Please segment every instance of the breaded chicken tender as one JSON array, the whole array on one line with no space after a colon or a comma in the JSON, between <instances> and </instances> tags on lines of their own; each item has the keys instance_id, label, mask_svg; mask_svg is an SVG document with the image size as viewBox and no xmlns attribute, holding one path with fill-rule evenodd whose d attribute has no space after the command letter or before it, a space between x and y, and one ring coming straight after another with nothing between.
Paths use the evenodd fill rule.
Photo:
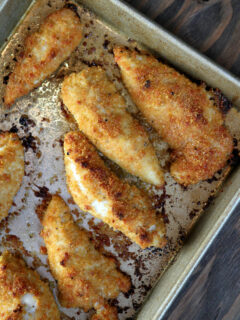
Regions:
<instances>
[{"instance_id":1,"label":"breaded chicken tender","mask_svg":"<svg viewBox=\"0 0 240 320\"><path fill-rule=\"evenodd\" d=\"M33 89L39 86L43 80L53 73L65 59L69 57L72 52L79 44L82 38L82 27L79 18L73 10L66 8L64 8L49 15L40 27L39 31L32 34L26 38L25 42L24 51L19 58L13 71L11 74L6 88L4 100L6 105L10 106L18 98L29 93Z\"/></svg>"},{"instance_id":2,"label":"breaded chicken tender","mask_svg":"<svg viewBox=\"0 0 240 320\"><path fill-rule=\"evenodd\" d=\"M160 247L164 246L166 242L165 235L165 226L163 220L157 216L150 199L146 194L135 186L132 186L118 178L110 169L106 167L103 161L98 154L95 148L81 132L71 132L65 135L64 144L64 157L68 188L76 204L83 210L89 212L115 229L120 231L144 249L151 246Z\"/></svg>"},{"instance_id":3,"label":"breaded chicken tender","mask_svg":"<svg viewBox=\"0 0 240 320\"><path fill-rule=\"evenodd\" d=\"M54 277L58 282L59 296L60 302L65 308L80 307L87 311L92 308L96 309L96 314L92 319L114 320L118 319L115 307L111 307L107 302L108 299L116 298L121 291L126 292L130 289L130 279L118 270L114 258L107 257L95 249L94 244L90 241L88 233L84 230L79 228L75 223L68 207L62 199L58 196L53 196L42 219L43 229L41 234L45 242L51 271Z\"/></svg>"},{"instance_id":4,"label":"breaded chicken tender","mask_svg":"<svg viewBox=\"0 0 240 320\"><path fill-rule=\"evenodd\" d=\"M85 134L100 151L127 171L139 177L144 181L159 186L164 185L164 177L154 150L143 127L126 110L126 104L123 98L114 85L108 78L104 70L99 67L93 67L84 70L77 74L73 73L64 80L62 87L62 98L64 103L75 118L81 131Z\"/></svg>"},{"instance_id":5,"label":"breaded chicken tender","mask_svg":"<svg viewBox=\"0 0 240 320\"><path fill-rule=\"evenodd\" d=\"M223 117L219 109L215 104L213 94L207 91L204 86L200 86L192 82L183 75L166 65L162 63L146 52L140 53L136 51L118 47L114 49L115 60L120 68L123 81L133 100L151 125L157 130L160 135L171 146L173 160L170 171L173 177L181 184L186 186L212 177L215 172L223 168L233 149L233 139L224 125Z\"/></svg>"},{"instance_id":6,"label":"breaded chicken tender","mask_svg":"<svg viewBox=\"0 0 240 320\"><path fill-rule=\"evenodd\" d=\"M8 132L2 132L0 135L0 221L7 216L10 209L12 205L13 199L18 191L20 187L24 174L24 152L23 147L19 138L17 134Z\"/></svg>"},{"instance_id":7,"label":"breaded chicken tender","mask_svg":"<svg viewBox=\"0 0 240 320\"><path fill-rule=\"evenodd\" d=\"M42 281L37 273L27 267L24 261L20 258L16 257L6 250L1 257L0 255L0 320L32 320L60 320L60 314L52 294L47 284Z\"/></svg>"}]
</instances>

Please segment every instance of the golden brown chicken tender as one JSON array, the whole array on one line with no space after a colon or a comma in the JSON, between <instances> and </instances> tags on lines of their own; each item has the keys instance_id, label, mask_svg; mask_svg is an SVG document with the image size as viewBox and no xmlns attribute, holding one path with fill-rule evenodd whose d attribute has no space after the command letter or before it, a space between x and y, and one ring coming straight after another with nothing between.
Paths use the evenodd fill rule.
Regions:
<instances>
[{"instance_id":1,"label":"golden brown chicken tender","mask_svg":"<svg viewBox=\"0 0 240 320\"><path fill-rule=\"evenodd\" d=\"M113 320L117 319L117 313L116 309L108 304L107 300L118 296L121 291L126 292L130 289L130 279L117 270L115 260L105 256L95 249L94 244L89 240L89 236L87 232L79 228L72 218L69 208L59 196L53 196L48 206L43 218L43 230L41 234L45 242L47 249L50 268L54 277L58 282L59 296L61 304L66 308L75 307L80 307L87 311L92 308L96 308L97 313L92 319L105 319Z\"/></svg>"},{"instance_id":2,"label":"golden brown chicken tender","mask_svg":"<svg viewBox=\"0 0 240 320\"><path fill-rule=\"evenodd\" d=\"M17 134L8 132L0 133L0 221L7 216L10 209L12 205L13 199L18 191L20 187L24 174L24 152L23 147L19 139Z\"/></svg>"},{"instance_id":3,"label":"golden brown chicken tender","mask_svg":"<svg viewBox=\"0 0 240 320\"><path fill-rule=\"evenodd\" d=\"M49 15L43 23L38 31L26 38L24 51L20 57L9 79L6 89L4 100L6 105L10 105L18 98L28 93L33 89L39 86L45 78L46 78L57 69L60 65L72 52L78 45L82 38L82 27L79 18L73 10L66 8L64 8Z\"/></svg>"},{"instance_id":4,"label":"golden brown chicken tender","mask_svg":"<svg viewBox=\"0 0 240 320\"><path fill-rule=\"evenodd\" d=\"M64 157L68 188L76 204L83 210L89 212L115 229L120 231L143 248L153 246L160 247L164 246L166 242L165 235L165 226L163 220L157 216L150 199L146 194L135 186L131 186L127 183L120 180L111 170L107 168L94 147L82 133L78 132L71 132L65 135L64 144Z\"/></svg>"},{"instance_id":5,"label":"golden brown chicken tender","mask_svg":"<svg viewBox=\"0 0 240 320\"><path fill-rule=\"evenodd\" d=\"M173 162L171 166L171 173L176 180L181 184L186 185L193 184L212 177L215 172L223 168L233 149L233 143L232 138L228 131L223 124L223 117L219 109L215 104L214 98L203 86L199 86L192 82L169 66L159 62L152 56L146 52L140 53L134 50L132 51L126 48L115 48L114 52L116 61L120 68L123 81L129 92L133 100L150 123L158 132L165 141L168 142L172 150Z\"/></svg>"},{"instance_id":6,"label":"golden brown chicken tender","mask_svg":"<svg viewBox=\"0 0 240 320\"><path fill-rule=\"evenodd\" d=\"M13 255L6 250L1 257L0 255L0 320L25 320L29 319L40 320L60 320L60 314L52 294L47 284L42 281L36 272L28 268L23 260Z\"/></svg>"},{"instance_id":7,"label":"golden brown chicken tender","mask_svg":"<svg viewBox=\"0 0 240 320\"><path fill-rule=\"evenodd\" d=\"M77 74L73 73L64 80L62 87L62 95L63 101L75 118L78 123L80 130L85 133L95 146L109 158L130 173L139 177L146 182L159 186L163 185L164 181L164 177L154 150L143 127L126 111L126 104L123 98L114 85L107 77L105 71L99 67L93 67L84 70Z\"/></svg>"}]
</instances>

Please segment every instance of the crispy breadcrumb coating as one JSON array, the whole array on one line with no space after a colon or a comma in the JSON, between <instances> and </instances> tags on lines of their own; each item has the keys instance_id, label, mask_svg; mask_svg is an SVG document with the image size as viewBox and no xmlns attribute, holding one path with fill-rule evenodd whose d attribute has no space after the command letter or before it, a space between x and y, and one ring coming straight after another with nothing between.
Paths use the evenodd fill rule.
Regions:
<instances>
[{"instance_id":1,"label":"crispy breadcrumb coating","mask_svg":"<svg viewBox=\"0 0 240 320\"><path fill-rule=\"evenodd\" d=\"M24 174L24 152L23 147L19 139L17 134L8 132L2 132L0 135L0 221L7 216L10 209L12 205L13 199L18 191L20 187Z\"/></svg>"},{"instance_id":2,"label":"crispy breadcrumb coating","mask_svg":"<svg viewBox=\"0 0 240 320\"><path fill-rule=\"evenodd\" d=\"M71 132L65 135L64 144L64 153L67 182L69 190L74 200L81 209L89 212L96 217L101 219L115 229L120 231L143 248L153 246L160 247L164 246L166 242L165 235L165 226L163 220L157 216L150 199L146 194L135 186L131 186L127 183L119 179L111 170L107 168L94 147L82 133L78 132Z\"/></svg>"},{"instance_id":3,"label":"crispy breadcrumb coating","mask_svg":"<svg viewBox=\"0 0 240 320\"><path fill-rule=\"evenodd\" d=\"M232 137L224 125L223 117L211 93L206 90L204 86L200 86L192 82L183 75L166 65L160 62L148 53L116 47L114 50L115 60L119 66L121 71L123 81L129 92L133 100L146 118L173 150L172 154L173 160L170 171L173 177L181 184L186 186L212 177L215 172L223 168L232 152L233 146Z\"/></svg>"},{"instance_id":4,"label":"crispy breadcrumb coating","mask_svg":"<svg viewBox=\"0 0 240 320\"><path fill-rule=\"evenodd\" d=\"M10 106L18 98L28 93L33 89L39 86L45 78L46 78L56 70L60 65L72 52L78 45L82 38L82 27L79 18L73 10L66 8L64 8L49 15L40 27L39 31L32 34L26 38L24 51L19 58L13 71L11 74L6 88L4 100L6 105Z\"/></svg>"},{"instance_id":5,"label":"crispy breadcrumb coating","mask_svg":"<svg viewBox=\"0 0 240 320\"><path fill-rule=\"evenodd\" d=\"M164 177L153 147L148 138L148 136L144 129L137 120L132 117L126 110L126 104L123 97L117 90L115 86L108 78L104 70L99 67L92 67L84 70L78 74L74 73L65 78L62 87L62 95L63 101L75 118L81 131L90 139L95 146L109 158L130 173L139 177L146 182L159 186L164 185Z\"/></svg>"},{"instance_id":6,"label":"crispy breadcrumb coating","mask_svg":"<svg viewBox=\"0 0 240 320\"><path fill-rule=\"evenodd\" d=\"M117 312L115 308L110 306L107 302L108 299L116 298L121 291L126 292L130 289L130 282L129 278L117 270L116 263L113 258L107 257L95 249L94 245L89 239L88 233L84 230L79 228L75 223L68 207L62 199L58 196L53 196L44 215L42 223L43 227L42 236L45 242L47 249L50 268L54 277L58 282L59 296L61 304L67 308L74 307L80 307L87 311L92 308L96 308L97 313L92 319L117 319Z\"/></svg>"},{"instance_id":7,"label":"crispy breadcrumb coating","mask_svg":"<svg viewBox=\"0 0 240 320\"><path fill-rule=\"evenodd\" d=\"M29 319L40 320L60 320L60 314L52 294L47 284L42 281L37 273L27 267L24 261L20 258L16 257L6 250L1 257L0 255L0 320L22 320Z\"/></svg>"}]
</instances>

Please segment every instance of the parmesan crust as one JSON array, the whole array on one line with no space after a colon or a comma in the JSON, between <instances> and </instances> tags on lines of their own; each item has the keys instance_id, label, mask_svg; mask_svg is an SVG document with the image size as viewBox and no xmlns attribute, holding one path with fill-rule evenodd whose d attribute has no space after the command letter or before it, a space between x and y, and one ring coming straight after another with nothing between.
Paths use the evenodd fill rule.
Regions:
<instances>
[{"instance_id":1,"label":"parmesan crust","mask_svg":"<svg viewBox=\"0 0 240 320\"><path fill-rule=\"evenodd\" d=\"M10 106L18 98L29 93L33 89L39 86L43 80L53 73L60 65L72 52L79 44L82 38L82 26L78 17L75 12L68 8L64 8L51 14L45 19L38 32L36 32L27 37L25 41L25 50L19 58L12 73L11 74L6 88L4 100L6 105Z\"/></svg>"},{"instance_id":2,"label":"parmesan crust","mask_svg":"<svg viewBox=\"0 0 240 320\"><path fill-rule=\"evenodd\" d=\"M99 150L116 163L130 173L139 177L144 181L159 186L164 185L164 176L153 147L148 138L148 136L144 129L137 120L132 117L127 111L125 101L114 85L108 78L104 70L99 67L90 67L77 74L74 73L64 79L61 92L63 101L76 120L80 129L92 142Z\"/></svg>"},{"instance_id":3,"label":"parmesan crust","mask_svg":"<svg viewBox=\"0 0 240 320\"><path fill-rule=\"evenodd\" d=\"M94 147L82 133L78 132L71 132L65 135L64 144L64 153L67 182L69 190L74 200L81 209L89 212L115 229L120 231L143 248L152 246L161 247L166 244L165 233L165 226L161 217L157 217L152 205L150 198L142 191L135 186L131 186L127 183L119 179L111 170L107 168Z\"/></svg>"},{"instance_id":4,"label":"parmesan crust","mask_svg":"<svg viewBox=\"0 0 240 320\"><path fill-rule=\"evenodd\" d=\"M16 133L4 132L0 134L0 221L7 216L10 209L12 205L13 199L18 191L20 187L24 174L24 152L22 144Z\"/></svg>"},{"instance_id":5,"label":"parmesan crust","mask_svg":"<svg viewBox=\"0 0 240 320\"><path fill-rule=\"evenodd\" d=\"M42 281L37 273L27 267L24 261L20 258L16 257L7 251L5 251L1 257L0 255L0 320L23 320L27 319L42 320L60 320L60 314L52 294L47 284Z\"/></svg>"},{"instance_id":6,"label":"parmesan crust","mask_svg":"<svg viewBox=\"0 0 240 320\"><path fill-rule=\"evenodd\" d=\"M223 168L233 149L233 141L230 134L224 125L223 117L211 92L207 91L203 85L202 86L195 84L172 68L162 63L146 52L132 51L126 48L118 47L114 49L115 60L120 68L123 81L129 92L133 100L151 125L155 128L163 139L168 142L172 150L172 163L170 171L173 177L181 184L186 186L212 177L215 172Z\"/></svg>"},{"instance_id":7,"label":"parmesan crust","mask_svg":"<svg viewBox=\"0 0 240 320\"><path fill-rule=\"evenodd\" d=\"M107 303L107 299L112 299L117 297L121 291L126 292L130 289L130 279L117 270L115 259L105 256L95 249L94 245L89 239L88 233L84 230L79 228L72 218L69 208L59 196L53 196L49 204L42 221L43 226L43 230L41 234L45 242L47 249L50 268L54 277L58 282L59 296L60 302L65 308L80 307L87 311L92 308L95 308L97 312L92 319L107 319L111 320L118 319L116 309Z\"/></svg>"}]
</instances>

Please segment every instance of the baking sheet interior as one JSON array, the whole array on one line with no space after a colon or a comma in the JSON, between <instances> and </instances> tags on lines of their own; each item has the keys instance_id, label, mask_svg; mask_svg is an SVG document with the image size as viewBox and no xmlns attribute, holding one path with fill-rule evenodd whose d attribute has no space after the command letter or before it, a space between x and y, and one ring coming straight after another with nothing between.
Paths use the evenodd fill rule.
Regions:
<instances>
[{"instance_id":1,"label":"baking sheet interior","mask_svg":"<svg viewBox=\"0 0 240 320\"><path fill-rule=\"evenodd\" d=\"M25 174L21 188L16 197L8 218L3 221L0 226L0 251L7 247L21 252L28 264L37 270L43 278L48 280L57 299L57 288L56 283L50 273L42 239L39 234L41 230L41 224L37 215L39 206L50 194L60 194L71 208L74 217L78 224L91 232L96 245L115 257L119 263L120 269L131 277L132 289L128 294L121 293L118 298L110 303L117 306L120 319L131 319L142 304L146 296L179 248L194 223L219 189L225 176L229 173L231 165L216 173L212 179L185 188L177 184L169 173L169 150L167 145L146 122L133 103L122 83L119 70L113 59L113 48L115 44L125 45L134 49L138 45L134 40L114 30L85 8L76 3L78 12L84 27L84 36L82 42L72 54L50 78L44 81L40 87L17 101L10 110L4 106L1 100L0 125L1 131L10 130L19 134L25 148ZM101 65L126 100L128 109L145 127L156 150L159 161L165 170L166 187L158 191L155 187L145 183L125 172L115 164L102 156L107 164L119 177L146 190L151 197L155 207L160 213L164 215L167 228L168 244L163 250L154 248L142 250L119 232L114 231L104 223L79 209L74 203L66 187L63 157L63 137L66 132L77 129L77 125L62 103L60 96L61 84L65 76L73 72L77 72L89 66ZM40 0L35 3L14 34L2 52L0 59L0 96L2 100L5 86L9 75L18 55L23 49L23 39L29 34L38 29L39 24L51 12L67 4L62 0ZM240 133L240 118L237 109L233 108L226 114L226 124L234 138L236 151L239 145ZM63 316L78 319L88 319L92 312L86 313L79 309L66 309L59 306Z\"/></svg>"}]
</instances>

